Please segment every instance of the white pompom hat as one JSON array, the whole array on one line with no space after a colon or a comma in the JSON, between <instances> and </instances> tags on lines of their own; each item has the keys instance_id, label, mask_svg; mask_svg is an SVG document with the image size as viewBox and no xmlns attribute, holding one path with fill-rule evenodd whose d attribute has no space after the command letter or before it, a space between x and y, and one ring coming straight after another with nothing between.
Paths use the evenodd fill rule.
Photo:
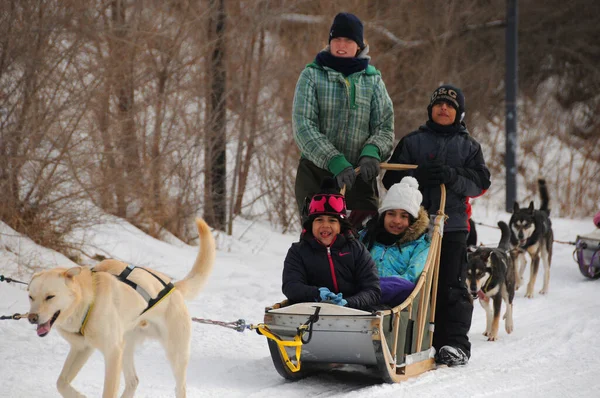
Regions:
<instances>
[{"instance_id":1,"label":"white pompom hat","mask_svg":"<svg viewBox=\"0 0 600 398\"><path fill-rule=\"evenodd\" d=\"M418 218L419 211L423 198L422 194L418 189L418 181L413 177L408 176L403 178L400 182L393 185L388 191L380 206L378 211L381 216L385 211L395 209L400 209L404 210L410 214L415 218Z\"/></svg>"}]
</instances>

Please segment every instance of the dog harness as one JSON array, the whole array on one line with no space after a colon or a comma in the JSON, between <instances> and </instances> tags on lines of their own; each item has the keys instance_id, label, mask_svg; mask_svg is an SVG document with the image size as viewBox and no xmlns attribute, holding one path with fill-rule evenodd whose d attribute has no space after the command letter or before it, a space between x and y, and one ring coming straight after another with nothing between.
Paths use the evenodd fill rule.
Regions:
<instances>
[{"instance_id":1,"label":"dog harness","mask_svg":"<svg viewBox=\"0 0 600 398\"><path fill-rule=\"evenodd\" d=\"M84 336L85 328L87 324L91 310L93 309L95 302L93 298L92 301L88 307L80 328L79 333L82 336ZM95 286L94 281L94 272L93 269L91 274L92 280L92 287Z\"/></svg>"},{"instance_id":2,"label":"dog harness","mask_svg":"<svg viewBox=\"0 0 600 398\"><path fill-rule=\"evenodd\" d=\"M141 295L148 304L146 308L139 314L141 315L158 303L173 291L175 287L171 282L165 283L162 279L152 272L144 268L128 265L117 277L120 281L128 285ZM152 298L145 289L134 282L128 279L128 277L135 268L141 269L147 272L157 279L163 286L163 288L158 294L155 298Z\"/></svg>"},{"instance_id":3,"label":"dog harness","mask_svg":"<svg viewBox=\"0 0 600 398\"><path fill-rule=\"evenodd\" d=\"M144 268L128 265L120 274L116 276L120 281L130 286L144 298L148 305L140 314L141 315L150 309L171 293L175 287L171 282L165 283L162 279L152 272ZM156 278L163 286L163 288L155 298L152 298L148 292L142 287L127 278L135 268L139 268L147 272ZM80 335L84 335L86 325L91 311L95 303L92 301L87 310L81 325L79 332ZM91 268L92 274L92 279L95 272L98 272Z\"/></svg>"}]
</instances>

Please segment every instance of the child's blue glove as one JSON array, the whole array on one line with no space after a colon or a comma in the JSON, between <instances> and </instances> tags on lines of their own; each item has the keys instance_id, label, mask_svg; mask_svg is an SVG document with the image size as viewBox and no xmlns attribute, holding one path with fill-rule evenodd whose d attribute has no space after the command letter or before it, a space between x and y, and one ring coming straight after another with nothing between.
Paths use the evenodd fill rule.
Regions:
<instances>
[{"instance_id":1,"label":"child's blue glove","mask_svg":"<svg viewBox=\"0 0 600 398\"><path fill-rule=\"evenodd\" d=\"M325 287L321 287L320 289L319 287L320 301L322 302L328 300L329 295L333 295L333 294L329 289Z\"/></svg>"},{"instance_id":2,"label":"child's blue glove","mask_svg":"<svg viewBox=\"0 0 600 398\"><path fill-rule=\"evenodd\" d=\"M343 299L343 297L342 293L334 294L336 293L331 292L328 288L322 287L323 288L319 288L320 294L321 302L344 306L347 304L347 300Z\"/></svg>"},{"instance_id":3,"label":"child's blue glove","mask_svg":"<svg viewBox=\"0 0 600 398\"><path fill-rule=\"evenodd\" d=\"M342 298L342 293L339 293L336 295L332 293L333 297L328 301L332 304L333 304L341 306L346 306L348 301Z\"/></svg>"}]
</instances>

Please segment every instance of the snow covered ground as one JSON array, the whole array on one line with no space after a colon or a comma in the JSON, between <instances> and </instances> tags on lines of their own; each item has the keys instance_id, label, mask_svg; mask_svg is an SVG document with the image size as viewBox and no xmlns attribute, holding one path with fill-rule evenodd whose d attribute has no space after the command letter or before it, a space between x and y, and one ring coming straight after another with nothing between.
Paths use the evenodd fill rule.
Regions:
<instances>
[{"instance_id":1,"label":"snow covered ground","mask_svg":"<svg viewBox=\"0 0 600 398\"><path fill-rule=\"evenodd\" d=\"M435 370L401 384L384 384L357 369L342 369L296 382L287 382L278 375L271 362L265 338L253 332L241 333L213 325L194 323L191 360L188 367L188 397L303 397L310 396L347 397L561 397L597 397L600 390L600 346L597 341L600 324L600 281L590 281L581 276L572 257L573 246L555 243L549 295L524 299L524 287L517 291L514 306L515 331L507 336L502 323L498 342L488 342L482 334L485 328L485 315L480 306L476 304L470 337L473 345L471 362L465 367ZM192 315L199 318L232 321L242 318L251 323L261 323L264 307L282 299L280 284L283 259L289 246L298 236L273 233L265 224L237 221L234 237L219 236L217 262L206 289L189 306ZM68 351L68 344L54 330L45 338L37 337L34 327L25 321L0 320L0 397L60 397L54 385ZM136 265L149 265L178 279L184 276L193 263L197 248L181 244L168 244L149 237L130 225L116 219L86 232L88 253L104 253ZM27 265L66 263L68 259L40 249L0 224L0 274L28 281ZM157 343L147 342L136 353L136 363L140 383L136 397L173 397L174 381L161 347ZM103 360L99 353L95 353L74 381L74 386L89 397L100 397L103 383ZM0 283L0 315L28 312L27 292L18 285ZM553 219L556 240L573 241L578 232L589 232L594 228L590 218L585 220ZM481 243L495 245L499 239L499 230L479 225L478 230ZM499 218L508 221L510 215L476 211L475 220L494 226ZM28 251L27 264L13 254L17 250ZM541 287L542 277L540 273L536 293ZM23 273L15 271L15 263Z\"/></svg>"}]
</instances>

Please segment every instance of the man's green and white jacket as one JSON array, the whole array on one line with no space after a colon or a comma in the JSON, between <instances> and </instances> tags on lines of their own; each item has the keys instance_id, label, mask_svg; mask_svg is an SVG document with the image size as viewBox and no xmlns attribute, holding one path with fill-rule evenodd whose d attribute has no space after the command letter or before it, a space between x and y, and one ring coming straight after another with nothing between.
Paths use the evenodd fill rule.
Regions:
<instances>
[{"instance_id":1,"label":"man's green and white jacket","mask_svg":"<svg viewBox=\"0 0 600 398\"><path fill-rule=\"evenodd\" d=\"M394 132L394 122L393 105L379 71L371 65L364 70L346 77L341 73L330 68L321 66L313 62L302 71L296 86L293 107L293 126L294 138L304 157L320 168L330 171L335 175L350 166L356 167L361 156L368 156L383 160L388 158L393 148Z\"/></svg>"}]
</instances>

